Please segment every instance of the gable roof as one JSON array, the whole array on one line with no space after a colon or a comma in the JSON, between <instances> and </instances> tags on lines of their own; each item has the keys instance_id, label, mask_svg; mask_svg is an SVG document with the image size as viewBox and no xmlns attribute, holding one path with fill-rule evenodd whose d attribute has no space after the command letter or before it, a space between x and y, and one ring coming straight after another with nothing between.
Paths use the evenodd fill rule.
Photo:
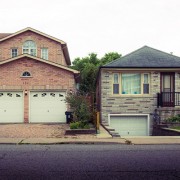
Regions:
<instances>
[{"instance_id":1,"label":"gable roof","mask_svg":"<svg viewBox=\"0 0 180 180\"><path fill-rule=\"evenodd\" d=\"M166 53L156 49L146 46L145 46L141 48L116 60L101 67L114 68L175 68L180 67L180 57L175 56L171 54Z\"/></svg>"},{"instance_id":2,"label":"gable roof","mask_svg":"<svg viewBox=\"0 0 180 180\"><path fill-rule=\"evenodd\" d=\"M62 49L65 57L65 59L68 65L71 65L70 57L69 54L66 42L63 41L54 37L44 33L40 31L34 29L30 27L28 27L26 28L21 30L14 33L0 33L0 42L1 42L8 39L20 34L27 31L31 31L33 32L41 35L48 38L60 43L62 45Z\"/></svg>"},{"instance_id":3,"label":"gable roof","mask_svg":"<svg viewBox=\"0 0 180 180\"><path fill-rule=\"evenodd\" d=\"M12 35L12 33L0 33L0 40L8 36Z\"/></svg>"},{"instance_id":4,"label":"gable roof","mask_svg":"<svg viewBox=\"0 0 180 180\"><path fill-rule=\"evenodd\" d=\"M17 60L26 57L24 58L28 58L39 61L40 62L45 63L49 65L50 65L66 70L71 72L75 74L79 74L79 71L75 70L59 64L49 61L33 56L32 56L28 54L22 54L22 55L14 57L14 58L3 60L5 61L0 61L0 65L2 65L10 62L15 61Z\"/></svg>"}]
</instances>

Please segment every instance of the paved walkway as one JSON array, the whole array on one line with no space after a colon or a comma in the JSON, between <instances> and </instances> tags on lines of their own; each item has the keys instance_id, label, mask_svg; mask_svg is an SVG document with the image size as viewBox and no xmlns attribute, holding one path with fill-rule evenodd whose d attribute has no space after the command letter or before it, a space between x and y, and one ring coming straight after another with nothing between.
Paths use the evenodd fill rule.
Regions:
<instances>
[{"instance_id":1,"label":"paved walkway","mask_svg":"<svg viewBox=\"0 0 180 180\"><path fill-rule=\"evenodd\" d=\"M32 124L20 127L22 125L18 124L10 126L6 126L6 129L4 126L0 126L0 144L81 144L116 144L180 144L180 136L155 136L133 137L122 137L112 138L106 130L101 126L100 127L100 133L96 135L84 135L68 136L64 134L65 132L64 133L65 128L68 128L68 125L64 124L63 126L61 125L45 125L41 124L37 125ZM17 133L18 132L14 138L13 134ZM9 135L9 137L7 133L11 133ZM13 127L16 129L12 130ZM9 131L11 130L14 132ZM39 134L39 136L36 135ZM4 127L4 132L3 130Z\"/></svg>"}]
</instances>

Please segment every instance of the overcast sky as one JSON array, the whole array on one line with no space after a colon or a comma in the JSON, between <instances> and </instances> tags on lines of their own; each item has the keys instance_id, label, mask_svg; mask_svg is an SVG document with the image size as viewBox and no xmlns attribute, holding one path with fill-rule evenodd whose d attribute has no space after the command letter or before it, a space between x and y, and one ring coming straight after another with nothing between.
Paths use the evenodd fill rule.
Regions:
<instances>
[{"instance_id":1,"label":"overcast sky","mask_svg":"<svg viewBox=\"0 0 180 180\"><path fill-rule=\"evenodd\" d=\"M127 54L145 45L170 53L171 51L175 55L180 56L180 0L0 0L0 33L11 33L18 31L27 27L31 27L50 35L67 42L71 59L72 61L77 57L84 57L93 52L97 53L98 57L102 57L105 53L112 52L117 52L123 55Z\"/></svg>"}]
</instances>

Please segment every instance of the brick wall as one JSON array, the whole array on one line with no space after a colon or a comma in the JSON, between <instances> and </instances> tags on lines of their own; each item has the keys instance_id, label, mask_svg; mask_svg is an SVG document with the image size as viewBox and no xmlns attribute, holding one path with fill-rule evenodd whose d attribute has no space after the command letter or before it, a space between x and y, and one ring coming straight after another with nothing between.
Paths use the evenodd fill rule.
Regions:
<instances>
[{"instance_id":1,"label":"brick wall","mask_svg":"<svg viewBox=\"0 0 180 180\"><path fill-rule=\"evenodd\" d=\"M61 69L38 61L27 58L24 58L17 60L0 66L0 89L33 89L31 90L40 89L60 89L64 90L74 88L75 84L74 75L72 72ZM22 77L22 72L26 71L30 72L32 77Z\"/></svg>"},{"instance_id":2,"label":"brick wall","mask_svg":"<svg viewBox=\"0 0 180 180\"><path fill-rule=\"evenodd\" d=\"M8 39L2 42L0 42L0 61L2 61L6 59L10 59L11 57L11 49L14 48L18 48L18 55L22 54L22 47L24 42L28 40L31 40L35 42L37 46L37 57L41 58L41 48L48 48L48 52L49 60L53 62L67 66L62 49L61 44L55 41L38 34L35 33L31 31L27 31L18 35Z\"/></svg>"},{"instance_id":3,"label":"brick wall","mask_svg":"<svg viewBox=\"0 0 180 180\"><path fill-rule=\"evenodd\" d=\"M49 91L57 90L62 91L66 91L75 88L75 84L74 75L73 73L59 68L54 66L43 63L36 60L33 60L29 58L24 58L17 60L0 66L0 91L8 91L6 90L13 91L11 90L23 91L23 94L25 94L25 90L27 93L27 95L24 95L24 123L28 123L29 119L29 99L30 91L32 90L36 90L40 91L44 90ZM27 71L31 73L31 77L22 77L22 72Z\"/></svg>"}]
</instances>

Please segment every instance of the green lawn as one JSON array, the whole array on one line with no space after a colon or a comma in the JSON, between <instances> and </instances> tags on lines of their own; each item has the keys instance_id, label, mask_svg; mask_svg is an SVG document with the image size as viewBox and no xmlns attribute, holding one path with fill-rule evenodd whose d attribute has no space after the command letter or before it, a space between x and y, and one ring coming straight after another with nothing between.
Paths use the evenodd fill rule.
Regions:
<instances>
[{"instance_id":1,"label":"green lawn","mask_svg":"<svg viewBox=\"0 0 180 180\"><path fill-rule=\"evenodd\" d=\"M173 127L171 128L173 129L180 130L180 126L175 126Z\"/></svg>"}]
</instances>

